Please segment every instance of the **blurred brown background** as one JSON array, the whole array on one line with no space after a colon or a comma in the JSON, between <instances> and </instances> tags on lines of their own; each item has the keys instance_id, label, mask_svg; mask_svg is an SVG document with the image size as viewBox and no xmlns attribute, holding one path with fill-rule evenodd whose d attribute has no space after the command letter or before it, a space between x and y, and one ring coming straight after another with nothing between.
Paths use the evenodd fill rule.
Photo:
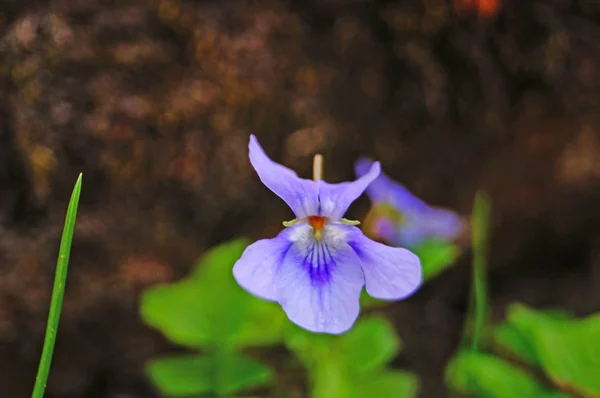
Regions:
<instances>
[{"instance_id":1,"label":"blurred brown background","mask_svg":"<svg viewBox=\"0 0 600 398\"><path fill-rule=\"evenodd\" d=\"M363 153L381 161L385 170L431 204L448 206L468 216L475 189L486 188L495 202L490 281L495 320L502 318L505 304L518 299L535 306L561 306L580 315L600 310L600 104L600 5L599 1L443 0L199 1L183 0L1 0L0 15L0 396L17 398L30 396L42 342L59 239L70 191L80 171L85 175L64 309L47 396L51 398L155 397L141 371L146 359L171 349L161 336L141 325L137 312L139 292L147 285L182 277L206 248L241 234L256 238L275 235L292 213L261 184L247 161L248 134L255 133L271 157L309 177L312 153L325 153L327 178L331 183L353 178L353 161ZM406 348L395 364L419 373L424 397L444 397L442 368L457 344L465 312L469 277L467 254L456 267L430 283L410 299L389 308ZM351 208L351 216L360 218L369 203L364 197Z\"/></svg>"}]
</instances>

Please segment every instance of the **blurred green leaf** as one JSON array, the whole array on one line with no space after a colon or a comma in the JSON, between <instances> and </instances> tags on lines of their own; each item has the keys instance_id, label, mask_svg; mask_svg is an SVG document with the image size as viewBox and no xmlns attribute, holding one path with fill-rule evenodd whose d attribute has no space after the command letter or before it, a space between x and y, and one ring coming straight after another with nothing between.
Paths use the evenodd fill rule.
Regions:
<instances>
[{"instance_id":1,"label":"blurred green leaf","mask_svg":"<svg viewBox=\"0 0 600 398\"><path fill-rule=\"evenodd\" d=\"M344 367L351 371L358 373L384 366L398 354L401 344L392 326L386 318L375 315L359 320L354 327L344 334L340 335L316 334L303 329L295 325L291 325L286 334L285 344L304 362L309 366L313 366L315 362L319 362L326 358L338 360L343 360Z\"/></svg>"},{"instance_id":2,"label":"blurred green leaf","mask_svg":"<svg viewBox=\"0 0 600 398\"><path fill-rule=\"evenodd\" d=\"M203 256L199 258L191 274L192 278L200 280L201 283L206 284L208 280L213 283L222 283L229 286L234 280L232 276L232 268L235 263L241 256L243 252L250 242L246 239L240 238L223 243L208 250ZM228 271L224 272L225 268Z\"/></svg>"},{"instance_id":3,"label":"blurred green leaf","mask_svg":"<svg viewBox=\"0 0 600 398\"><path fill-rule=\"evenodd\" d=\"M147 289L141 297L141 315L147 324L159 330L175 343L193 346L200 346L211 341L210 323L205 320L210 317L203 301L207 300L206 296L195 284L188 281L183 281L177 283L152 287Z\"/></svg>"},{"instance_id":4,"label":"blurred green leaf","mask_svg":"<svg viewBox=\"0 0 600 398\"><path fill-rule=\"evenodd\" d=\"M337 350L336 344L341 336L337 336L325 334L313 333L306 330L294 324L290 323L284 336L284 341L287 348L291 350L306 367L311 368L315 365L314 362L319 359L330 356L331 352L335 353Z\"/></svg>"},{"instance_id":5,"label":"blurred green leaf","mask_svg":"<svg viewBox=\"0 0 600 398\"><path fill-rule=\"evenodd\" d=\"M397 355L401 344L392 326L386 318L379 316L371 316L360 320L351 330L341 335L314 334L295 326L289 329L285 339L287 347L303 362L308 371L311 381L313 398L355 398L387 396L411 398L416 394L416 377L407 373L387 371L385 365ZM384 395L364 394L371 389L384 392Z\"/></svg>"},{"instance_id":6,"label":"blurred green leaf","mask_svg":"<svg viewBox=\"0 0 600 398\"><path fill-rule=\"evenodd\" d=\"M272 378L271 371L265 366L249 358L229 352L220 352L215 355L198 356L192 355L166 358L150 361L147 365L146 370L152 380L163 395L175 397L211 393L215 393L222 396L269 383Z\"/></svg>"},{"instance_id":7,"label":"blurred green leaf","mask_svg":"<svg viewBox=\"0 0 600 398\"><path fill-rule=\"evenodd\" d=\"M528 339L523 333L513 326L507 323L503 323L495 327L493 333L494 341L530 365L538 366L540 365L534 345Z\"/></svg>"},{"instance_id":8,"label":"blurred green leaf","mask_svg":"<svg viewBox=\"0 0 600 398\"><path fill-rule=\"evenodd\" d=\"M373 375L369 375L365 380L359 383L353 393L353 397L359 398L370 397L388 397L401 398L416 397L418 392L418 379L414 374L398 371L384 371Z\"/></svg>"},{"instance_id":9,"label":"blurred green leaf","mask_svg":"<svg viewBox=\"0 0 600 398\"><path fill-rule=\"evenodd\" d=\"M446 381L451 388L462 393L484 398L529 397L544 398L565 398L569 395L547 389L528 374L493 356L473 351L463 351L451 360L446 371Z\"/></svg>"},{"instance_id":10,"label":"blurred green leaf","mask_svg":"<svg viewBox=\"0 0 600 398\"><path fill-rule=\"evenodd\" d=\"M559 321L564 320L573 320L574 316L570 313L567 311L559 309L550 309L548 310L540 310L538 311L551 319ZM515 304L518 305L520 304Z\"/></svg>"},{"instance_id":11,"label":"blurred green leaf","mask_svg":"<svg viewBox=\"0 0 600 398\"><path fill-rule=\"evenodd\" d=\"M310 380L312 398L329 397L333 398L350 396L353 387L348 383L349 375L343 356L344 352L340 348L340 341L344 335L334 335L313 333L301 328L295 324L291 324L285 336L285 344L305 366Z\"/></svg>"},{"instance_id":12,"label":"blurred green leaf","mask_svg":"<svg viewBox=\"0 0 600 398\"><path fill-rule=\"evenodd\" d=\"M394 302L390 301L382 300L374 298L369 295L368 294L364 288L361 293L360 300L360 304L361 308L365 309L368 308L374 308L383 307L389 305Z\"/></svg>"},{"instance_id":13,"label":"blurred green leaf","mask_svg":"<svg viewBox=\"0 0 600 398\"><path fill-rule=\"evenodd\" d=\"M191 276L179 282L151 287L144 292L141 299L141 314L147 324L159 330L175 343L196 347L208 345L237 346L269 344L280 341L286 320L284 313L278 305L256 298L242 289L233 279L232 268L246 246L245 240L235 240L211 249L199 262Z\"/></svg>"},{"instance_id":14,"label":"blurred green leaf","mask_svg":"<svg viewBox=\"0 0 600 398\"><path fill-rule=\"evenodd\" d=\"M537 355L535 346L528 336L526 332L519 329L512 324L508 320L494 327L493 336L495 343L506 349L530 365L541 366ZM558 320L568 320L574 318L568 312L561 310L548 310L541 312L551 319ZM514 307L512 307L514 312Z\"/></svg>"},{"instance_id":15,"label":"blurred green leaf","mask_svg":"<svg viewBox=\"0 0 600 398\"><path fill-rule=\"evenodd\" d=\"M454 263L460 254L461 250L459 246L451 242L447 242L439 240L428 240L411 249L420 259L423 270L423 277L424 283L436 276Z\"/></svg>"},{"instance_id":16,"label":"blurred green leaf","mask_svg":"<svg viewBox=\"0 0 600 398\"><path fill-rule=\"evenodd\" d=\"M393 327L384 317L378 316L371 316L358 323L356 326L343 335L339 338L340 348L340 352L344 359L346 365L350 371L359 374L384 366L396 356L400 349L400 341Z\"/></svg>"},{"instance_id":17,"label":"blurred green leaf","mask_svg":"<svg viewBox=\"0 0 600 398\"><path fill-rule=\"evenodd\" d=\"M197 356L182 356L159 359L148 362L146 366L146 371L154 383L163 395L170 396L186 396L196 394L200 394L212 391L211 370L210 361L203 357Z\"/></svg>"},{"instance_id":18,"label":"blurred green leaf","mask_svg":"<svg viewBox=\"0 0 600 398\"><path fill-rule=\"evenodd\" d=\"M351 397L354 388L354 384L347 371L339 357L334 354L333 356L323 357L309 369L311 389L310 398L342 398Z\"/></svg>"},{"instance_id":19,"label":"blurred green leaf","mask_svg":"<svg viewBox=\"0 0 600 398\"><path fill-rule=\"evenodd\" d=\"M600 396L600 337L600 314L593 315L583 319L570 319L564 314L549 314L531 309L523 305L516 304L511 306L508 313L507 323L519 333L521 341L517 344L512 340L499 340L510 349L523 356L528 355L535 358L549 378L556 384L577 392L586 397L595 397ZM523 355L523 340L529 344L527 354Z\"/></svg>"}]
</instances>

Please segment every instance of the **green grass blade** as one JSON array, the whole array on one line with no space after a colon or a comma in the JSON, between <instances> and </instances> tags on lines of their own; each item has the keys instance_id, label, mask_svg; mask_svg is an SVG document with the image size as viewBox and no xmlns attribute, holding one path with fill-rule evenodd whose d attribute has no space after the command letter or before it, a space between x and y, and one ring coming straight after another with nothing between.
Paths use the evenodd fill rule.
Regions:
<instances>
[{"instance_id":1,"label":"green grass blade","mask_svg":"<svg viewBox=\"0 0 600 398\"><path fill-rule=\"evenodd\" d=\"M80 173L72 193L68 208L60 246L54 283L51 300L44 344L33 391L32 398L43 398L49 373L58 327L65 289L69 258L81 188L82 182L82 176Z\"/></svg>"},{"instance_id":2,"label":"green grass blade","mask_svg":"<svg viewBox=\"0 0 600 398\"><path fill-rule=\"evenodd\" d=\"M473 316L472 321L473 331L471 337L471 348L476 351L480 346L488 314L487 313L488 305L486 273L487 265L487 249L490 207L490 201L487 195L482 192L478 192L475 199L472 217L472 245L473 251L472 284L472 294Z\"/></svg>"}]
</instances>

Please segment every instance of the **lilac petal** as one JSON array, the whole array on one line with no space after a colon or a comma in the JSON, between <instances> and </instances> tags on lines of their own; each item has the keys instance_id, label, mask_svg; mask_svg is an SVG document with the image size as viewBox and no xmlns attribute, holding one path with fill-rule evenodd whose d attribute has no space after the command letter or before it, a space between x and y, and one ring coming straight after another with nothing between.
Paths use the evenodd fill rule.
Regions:
<instances>
[{"instance_id":1,"label":"lilac petal","mask_svg":"<svg viewBox=\"0 0 600 398\"><path fill-rule=\"evenodd\" d=\"M379 162L374 162L370 167L368 172L353 182L345 182L337 184L331 184L321 181L319 183L319 196L320 210L319 214L333 219L338 220L343 216L351 204L362 194L372 181L376 179L381 171Z\"/></svg>"},{"instance_id":2,"label":"lilac petal","mask_svg":"<svg viewBox=\"0 0 600 398\"><path fill-rule=\"evenodd\" d=\"M266 154L254 135L250 135L249 154L250 161L264 185L286 202L295 214L297 218L301 219L313 215L317 214L318 204L318 186L314 181L300 178L295 172L286 167L271 160Z\"/></svg>"},{"instance_id":3,"label":"lilac petal","mask_svg":"<svg viewBox=\"0 0 600 398\"><path fill-rule=\"evenodd\" d=\"M409 246L413 246L427 239L432 239L441 238L445 240L452 241L458 238L464 227L464 224L459 215L449 210L440 208L430 208L423 212L412 214L407 217L406 225L399 227L397 238L399 244Z\"/></svg>"},{"instance_id":4,"label":"lilac petal","mask_svg":"<svg viewBox=\"0 0 600 398\"><path fill-rule=\"evenodd\" d=\"M233 275L239 285L252 294L267 300L277 301L277 291L275 287L274 280L275 275L278 268L283 262L286 255L293 243L290 239L291 234L293 234L294 227L284 229L276 238L260 240L247 247L233 267Z\"/></svg>"},{"instance_id":5,"label":"lilac petal","mask_svg":"<svg viewBox=\"0 0 600 398\"><path fill-rule=\"evenodd\" d=\"M354 251L344 242L336 242L325 240L317 241L309 239L299 239L290 249L281 267L276 275L276 283L278 291L279 301L291 321L310 331L323 333L338 334L345 332L353 325L359 314L359 301L360 293L364 284L364 276L360 266L360 262Z\"/></svg>"},{"instance_id":6,"label":"lilac petal","mask_svg":"<svg viewBox=\"0 0 600 398\"><path fill-rule=\"evenodd\" d=\"M369 185L367 192L372 201L377 204L384 203L390 206L401 215L404 219L401 225L397 225L392 237L388 228L386 231L388 236L386 238L391 242L398 245L412 246L418 244L425 239L436 238L442 238L446 240L454 240L460 235L464 226L460 216L456 213L446 209L430 206L415 196L403 186L382 173L379 177ZM373 162L368 159L361 159L356 164L355 168L358 176L364 175L367 169Z\"/></svg>"},{"instance_id":7,"label":"lilac petal","mask_svg":"<svg viewBox=\"0 0 600 398\"><path fill-rule=\"evenodd\" d=\"M366 189L367 194L372 202L384 202L387 195L387 185L385 182L385 177L383 173L380 173L379 177L374 180ZM361 158L356 162L355 167L355 172L357 177L361 177L368 173L372 166L373 162L371 159L365 158Z\"/></svg>"},{"instance_id":8,"label":"lilac petal","mask_svg":"<svg viewBox=\"0 0 600 398\"><path fill-rule=\"evenodd\" d=\"M391 242L395 243L398 237L398 227L393 221L386 217L382 216L376 220L373 224L371 232L373 235L379 239L382 239L386 242Z\"/></svg>"},{"instance_id":9,"label":"lilac petal","mask_svg":"<svg viewBox=\"0 0 600 398\"><path fill-rule=\"evenodd\" d=\"M403 186L390 178L386 174L381 173L378 178L369 185L367 189L367 193L372 202L379 203L386 203L392 206L398 211L407 213L426 210L429 206L424 202L415 196ZM355 164L355 171L358 177L366 175L374 163L371 159L366 158L362 158Z\"/></svg>"},{"instance_id":10,"label":"lilac petal","mask_svg":"<svg viewBox=\"0 0 600 398\"><path fill-rule=\"evenodd\" d=\"M417 290L422 281L422 270L419 258L414 254L406 249L387 246L369 239L357 227L347 227L352 231L347 234L348 243L354 250L360 259L365 279L367 293L373 297L388 300L399 300L407 297Z\"/></svg>"}]
</instances>

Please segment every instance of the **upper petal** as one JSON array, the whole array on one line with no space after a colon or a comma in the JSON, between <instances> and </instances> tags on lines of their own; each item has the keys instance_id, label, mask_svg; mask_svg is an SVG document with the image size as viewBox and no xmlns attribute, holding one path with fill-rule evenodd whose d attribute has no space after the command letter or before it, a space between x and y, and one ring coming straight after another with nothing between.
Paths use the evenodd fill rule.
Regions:
<instances>
[{"instance_id":1,"label":"upper petal","mask_svg":"<svg viewBox=\"0 0 600 398\"><path fill-rule=\"evenodd\" d=\"M297 240L289 250L282 265L278 271L275 278L278 291L279 301L291 321L310 331L334 334L343 333L353 325L359 314L359 296L365 281L357 255L345 242L327 239L316 241L308 236Z\"/></svg>"},{"instance_id":2,"label":"upper petal","mask_svg":"<svg viewBox=\"0 0 600 398\"><path fill-rule=\"evenodd\" d=\"M367 188L367 193L372 202L384 202L389 204L399 211L406 212L410 212L421 211L429 207L427 204L415 196L407 189L403 186L390 178L385 173L381 173ZM355 172L359 177L367 174L374 163L371 159L363 158L357 161L355 167Z\"/></svg>"},{"instance_id":3,"label":"upper petal","mask_svg":"<svg viewBox=\"0 0 600 398\"><path fill-rule=\"evenodd\" d=\"M376 298L390 300L397 300L405 298L417 290L422 281L422 270L419 258L407 249L392 247L373 241L365 236L358 228L348 226L349 233L347 235L348 243L353 249L361 261L362 268L364 273L367 293Z\"/></svg>"},{"instance_id":4,"label":"upper petal","mask_svg":"<svg viewBox=\"0 0 600 398\"><path fill-rule=\"evenodd\" d=\"M266 154L254 135L251 134L249 144L249 155L250 161L264 185L286 202L298 218L304 218L308 216L317 214L318 204L318 190L317 183L311 180L303 179L299 178L295 172L286 167L271 160Z\"/></svg>"},{"instance_id":5,"label":"upper petal","mask_svg":"<svg viewBox=\"0 0 600 398\"><path fill-rule=\"evenodd\" d=\"M319 181L319 198L320 210L319 214L333 219L338 220L343 216L349 207L379 175L381 170L379 162L373 162L366 173L356 180L352 182L347 182L336 184L330 184L323 181Z\"/></svg>"},{"instance_id":6,"label":"upper petal","mask_svg":"<svg viewBox=\"0 0 600 398\"><path fill-rule=\"evenodd\" d=\"M238 284L251 293L266 300L277 301L277 291L274 279L276 271L283 262L286 255L293 243L290 239L295 227L285 228L276 238L260 240L247 247L233 267L233 274Z\"/></svg>"}]
</instances>

